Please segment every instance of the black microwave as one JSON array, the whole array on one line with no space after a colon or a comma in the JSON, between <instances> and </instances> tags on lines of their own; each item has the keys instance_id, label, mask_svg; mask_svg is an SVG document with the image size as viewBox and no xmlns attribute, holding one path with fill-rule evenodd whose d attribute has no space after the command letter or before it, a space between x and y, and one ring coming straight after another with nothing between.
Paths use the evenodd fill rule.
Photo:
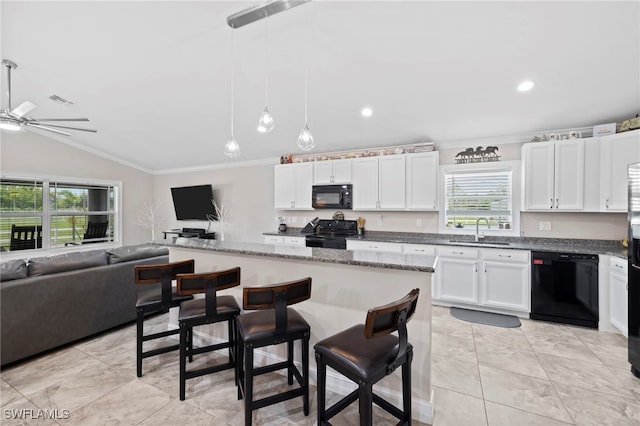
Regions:
<instances>
[{"instance_id":1,"label":"black microwave","mask_svg":"<svg viewBox=\"0 0 640 426\"><path fill-rule=\"evenodd\" d=\"M352 184L344 184L342 185L314 185L312 188L312 207L316 209L352 209Z\"/></svg>"}]
</instances>

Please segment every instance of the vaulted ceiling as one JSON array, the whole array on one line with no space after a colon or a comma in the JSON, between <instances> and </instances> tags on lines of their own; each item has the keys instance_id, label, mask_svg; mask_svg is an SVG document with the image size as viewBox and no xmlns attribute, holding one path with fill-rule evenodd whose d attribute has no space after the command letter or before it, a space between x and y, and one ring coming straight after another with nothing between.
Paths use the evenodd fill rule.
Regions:
<instances>
[{"instance_id":1,"label":"vaulted ceiling","mask_svg":"<svg viewBox=\"0 0 640 426\"><path fill-rule=\"evenodd\" d=\"M73 131L70 137L40 132L57 140L70 143L152 172L278 157L286 153L301 154L295 142L304 124L304 65L308 59L308 122L320 152L434 141L440 149L479 139L504 141L518 135L618 121L640 113L640 5L639 1L497 2L473 1L314 1L268 18L268 58L265 54L265 20L234 30L225 24L227 16L260 3L243 1L6 1L1 1L1 56L18 64L12 75L13 107L27 100L38 105L29 115L63 117L88 116L96 134ZM231 62L235 64L235 135L243 154L233 161L223 155L223 147L230 135ZM270 134L258 134L256 124L264 105L265 70L268 77L268 105L277 125ZM525 78L535 81L534 90L520 94L515 87ZM73 105L59 105L48 98L54 94L72 101ZM6 72L2 70L2 107L6 107ZM367 119L359 115L362 106L370 106L374 114ZM305 29L309 30L309 44L305 43ZM235 49L230 50L233 30Z\"/></svg>"}]
</instances>

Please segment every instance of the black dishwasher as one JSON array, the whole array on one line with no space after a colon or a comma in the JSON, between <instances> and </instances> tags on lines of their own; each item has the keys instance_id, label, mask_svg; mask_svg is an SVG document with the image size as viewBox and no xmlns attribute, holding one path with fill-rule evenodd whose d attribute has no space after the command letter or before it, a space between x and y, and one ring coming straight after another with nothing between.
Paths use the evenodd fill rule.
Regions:
<instances>
[{"instance_id":1,"label":"black dishwasher","mask_svg":"<svg viewBox=\"0 0 640 426\"><path fill-rule=\"evenodd\" d=\"M598 256L590 254L558 253L550 252L532 252L531 285L531 319L542 320L576 325L597 328L599 316L598 301Z\"/></svg>"}]
</instances>

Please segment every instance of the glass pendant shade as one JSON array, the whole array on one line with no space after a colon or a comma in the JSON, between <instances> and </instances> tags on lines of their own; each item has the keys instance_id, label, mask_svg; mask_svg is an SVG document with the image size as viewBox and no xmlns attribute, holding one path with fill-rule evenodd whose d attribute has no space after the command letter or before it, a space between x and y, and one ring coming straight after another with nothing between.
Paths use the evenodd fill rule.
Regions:
<instances>
[{"instance_id":1,"label":"glass pendant shade","mask_svg":"<svg viewBox=\"0 0 640 426\"><path fill-rule=\"evenodd\" d=\"M307 122L304 127L300 133L297 142L298 147L304 151L308 151L312 150L315 146L313 137L310 131Z\"/></svg>"},{"instance_id":2,"label":"glass pendant shade","mask_svg":"<svg viewBox=\"0 0 640 426\"><path fill-rule=\"evenodd\" d=\"M274 127L274 121L267 107L266 106L260 118L258 123L257 130L261 133L267 133L272 131Z\"/></svg>"},{"instance_id":3,"label":"glass pendant shade","mask_svg":"<svg viewBox=\"0 0 640 426\"><path fill-rule=\"evenodd\" d=\"M224 154L229 157L232 158L237 158L241 153L240 148L238 144L233 136L231 136L231 137L227 142L225 145L224 150Z\"/></svg>"},{"instance_id":4,"label":"glass pendant shade","mask_svg":"<svg viewBox=\"0 0 640 426\"><path fill-rule=\"evenodd\" d=\"M4 119L0 119L0 129L13 131L17 131L21 130L21 126L20 125Z\"/></svg>"}]
</instances>

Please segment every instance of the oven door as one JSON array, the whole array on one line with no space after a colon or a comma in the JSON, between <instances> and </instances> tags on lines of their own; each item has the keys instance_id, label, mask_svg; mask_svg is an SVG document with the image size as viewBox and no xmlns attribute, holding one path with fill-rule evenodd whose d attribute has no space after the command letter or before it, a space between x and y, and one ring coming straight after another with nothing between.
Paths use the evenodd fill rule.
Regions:
<instances>
[{"instance_id":1,"label":"oven door","mask_svg":"<svg viewBox=\"0 0 640 426\"><path fill-rule=\"evenodd\" d=\"M309 247L333 248L336 249L346 249L346 240L344 237L322 236L315 235L313 236L306 236L306 246Z\"/></svg>"}]
</instances>

